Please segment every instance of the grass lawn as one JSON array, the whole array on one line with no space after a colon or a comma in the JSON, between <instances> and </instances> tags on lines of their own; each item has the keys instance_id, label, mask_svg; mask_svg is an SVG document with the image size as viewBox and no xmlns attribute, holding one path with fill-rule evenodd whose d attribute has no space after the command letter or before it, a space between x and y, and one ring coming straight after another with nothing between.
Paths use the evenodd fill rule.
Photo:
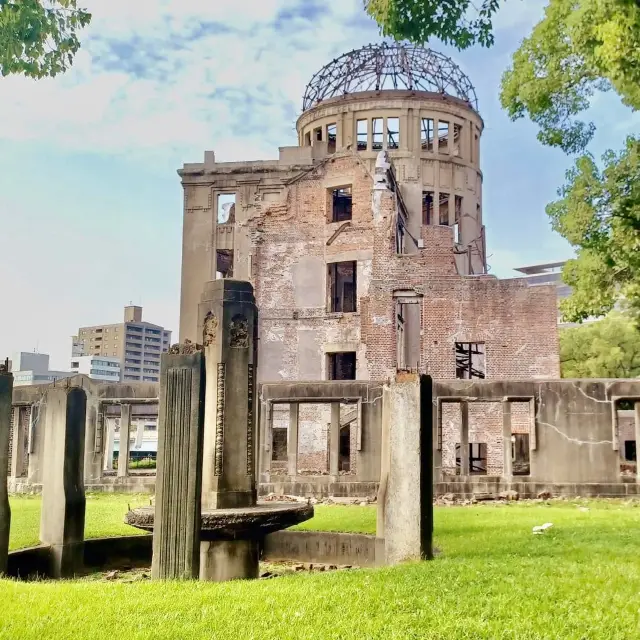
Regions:
<instances>
[{"instance_id":1,"label":"grass lawn","mask_svg":"<svg viewBox=\"0 0 640 640\"><path fill-rule=\"evenodd\" d=\"M640 506L612 502L560 503L436 508L436 545L443 553L434 561L377 570L293 575L272 580L222 584L138 582L131 584L80 581L60 583L22 583L0 580L0 638L22 639L65 638L97 639L113 634L129 639L355 639L532 639L611 640L640 638ZM316 507L317 518L300 528L373 532L375 525L374 507ZM102 535L117 534L126 504L146 504L143 496L103 496L88 500L87 532ZM14 521L22 522L24 506L32 523L35 499L14 501ZM531 527L548 521L555 525L543 535L532 536ZM100 527L91 522L94 513L103 519Z\"/></svg>"}]
</instances>

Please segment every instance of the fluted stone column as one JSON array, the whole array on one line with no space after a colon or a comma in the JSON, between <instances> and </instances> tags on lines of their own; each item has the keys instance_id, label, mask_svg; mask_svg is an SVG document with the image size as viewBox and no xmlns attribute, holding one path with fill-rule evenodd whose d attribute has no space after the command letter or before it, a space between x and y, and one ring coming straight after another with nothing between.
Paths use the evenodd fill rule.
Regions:
<instances>
[{"instance_id":1,"label":"fluted stone column","mask_svg":"<svg viewBox=\"0 0 640 640\"><path fill-rule=\"evenodd\" d=\"M253 507L257 500L255 461L256 442L255 433L255 374L257 359L255 335L257 331L257 311L252 285L247 282L222 278L206 284L199 310L199 326L202 328L207 382L206 388L202 503L203 510ZM238 578L255 578L258 574L258 541L202 541L201 546L200 579L223 580ZM224 557L235 559L222 566Z\"/></svg>"},{"instance_id":2,"label":"fluted stone column","mask_svg":"<svg viewBox=\"0 0 640 640\"><path fill-rule=\"evenodd\" d=\"M9 468L9 443L12 403L13 375L0 365L0 575L6 572L11 515L8 497L7 477Z\"/></svg>"},{"instance_id":3,"label":"fluted stone column","mask_svg":"<svg viewBox=\"0 0 640 640\"><path fill-rule=\"evenodd\" d=\"M55 578L72 577L80 570L83 564L85 512L86 504L83 473L84 459L86 404L86 392L80 388L52 388L46 394L47 415L45 426L42 507L40 530L40 539L43 544L51 547L50 560L50 575Z\"/></svg>"}]
</instances>

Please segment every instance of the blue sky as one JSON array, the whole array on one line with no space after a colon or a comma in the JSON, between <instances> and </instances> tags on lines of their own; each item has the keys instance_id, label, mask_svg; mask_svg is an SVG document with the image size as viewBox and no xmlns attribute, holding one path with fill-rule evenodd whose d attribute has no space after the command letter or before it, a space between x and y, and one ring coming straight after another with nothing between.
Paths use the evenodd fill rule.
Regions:
<instances>
[{"instance_id":1,"label":"blue sky","mask_svg":"<svg viewBox=\"0 0 640 640\"><path fill-rule=\"evenodd\" d=\"M219 161L276 158L278 147L295 143L295 122L306 83L319 68L341 53L380 39L376 25L365 16L360 0L85 0L94 17L72 71L60 78L35 81L17 77L0 79L0 357L20 349L51 353L53 367L68 368L70 337L80 325L120 321L125 303L142 304L145 319L178 331L182 193L176 170L185 162L200 162L205 149L214 149ZM542 147L536 140L536 128L528 122L511 123L499 107L499 79L517 45L542 15L543 1L509 1L498 15L495 47L458 53L433 41L428 45L453 56L475 85L486 128L480 145L484 177L484 213L492 272L501 277L513 276L512 267L570 257L570 248L551 231L543 208L553 198L571 161L560 152ZM613 96L598 97L590 114L600 126L591 149L598 154L610 146L617 147L638 122Z\"/></svg>"}]
</instances>

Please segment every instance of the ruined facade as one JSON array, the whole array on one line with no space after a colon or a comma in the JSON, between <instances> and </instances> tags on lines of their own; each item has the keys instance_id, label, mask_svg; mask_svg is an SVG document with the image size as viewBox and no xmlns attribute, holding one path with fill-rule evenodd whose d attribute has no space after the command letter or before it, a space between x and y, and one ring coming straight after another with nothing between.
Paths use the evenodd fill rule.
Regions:
<instances>
[{"instance_id":1,"label":"ruined facade","mask_svg":"<svg viewBox=\"0 0 640 640\"><path fill-rule=\"evenodd\" d=\"M524 280L500 280L486 273L486 241L483 221L480 143L483 126L471 83L451 61L427 49L380 45L349 53L322 69L310 82L297 126L298 146L280 148L278 161L217 163L213 152L205 152L205 163L187 164L179 171L184 189L184 211L180 339L201 342L203 328L198 322L198 307L206 281L227 277L249 280L254 286L259 313L258 382L297 380L388 380L399 370L418 370L439 379L471 378L522 379L558 378L557 305L553 286L529 288ZM322 473L328 468L329 408L314 404L300 410L298 473ZM493 421L489 411L471 419L483 439L485 472L497 471L502 459L502 414ZM354 445L353 406L341 408L342 472L352 471ZM286 404L271 418L274 429L272 472L286 465L284 429L289 419ZM442 459L455 474L455 434ZM500 447L491 445L494 421ZM455 415L450 416L452 434L458 433Z\"/></svg>"}]
</instances>

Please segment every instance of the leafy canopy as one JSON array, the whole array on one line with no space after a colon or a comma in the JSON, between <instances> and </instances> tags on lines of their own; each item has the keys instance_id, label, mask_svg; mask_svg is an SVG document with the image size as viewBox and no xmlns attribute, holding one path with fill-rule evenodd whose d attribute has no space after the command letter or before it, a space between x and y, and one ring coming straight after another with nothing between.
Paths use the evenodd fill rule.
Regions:
<instances>
[{"instance_id":1,"label":"leafy canopy","mask_svg":"<svg viewBox=\"0 0 640 640\"><path fill-rule=\"evenodd\" d=\"M594 378L598 377L615 378L631 378L640 376L640 332L630 318L618 313L614 313L602 320L576 327L567 328L560 330L560 355L562 378Z\"/></svg>"},{"instance_id":2,"label":"leafy canopy","mask_svg":"<svg viewBox=\"0 0 640 640\"><path fill-rule=\"evenodd\" d=\"M406 39L420 45L424 43L431 37L437 37L446 44L452 45L460 49L465 49L477 43L488 47L494 43L492 18L499 6L500 0L482 0L479 4L468 0L364 0L366 11L379 25L383 35L393 37L397 40Z\"/></svg>"},{"instance_id":3,"label":"leafy canopy","mask_svg":"<svg viewBox=\"0 0 640 640\"><path fill-rule=\"evenodd\" d=\"M80 46L77 32L89 23L91 16L87 11L77 8L77 0L0 0L0 75L5 76L12 74L22 74L28 77L39 78L65 72L71 66L74 57Z\"/></svg>"}]
</instances>

